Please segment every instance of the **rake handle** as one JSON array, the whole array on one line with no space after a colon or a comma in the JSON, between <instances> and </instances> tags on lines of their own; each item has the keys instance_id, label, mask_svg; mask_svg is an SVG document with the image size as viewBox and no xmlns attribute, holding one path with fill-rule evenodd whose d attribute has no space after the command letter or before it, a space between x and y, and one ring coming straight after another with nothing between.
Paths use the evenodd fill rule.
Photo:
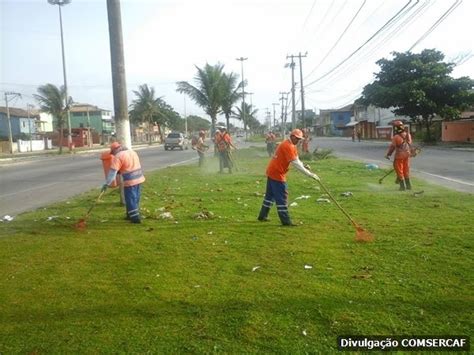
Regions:
<instances>
[{"instance_id":1,"label":"rake handle","mask_svg":"<svg viewBox=\"0 0 474 355\"><path fill-rule=\"evenodd\" d=\"M318 182L325 192L331 199L336 205L350 221L357 229L358 225L352 218L338 202L332 195L322 182L319 180L317 180Z\"/></svg>"},{"instance_id":2,"label":"rake handle","mask_svg":"<svg viewBox=\"0 0 474 355\"><path fill-rule=\"evenodd\" d=\"M92 210L96 205L105 192L106 191L101 191L101 192L97 198L94 202L89 209L86 214L86 218L88 217Z\"/></svg>"},{"instance_id":3,"label":"rake handle","mask_svg":"<svg viewBox=\"0 0 474 355\"><path fill-rule=\"evenodd\" d=\"M394 170L393 168L388 172L383 176L383 177L379 179L379 183L381 184L384 178L391 174Z\"/></svg>"}]
</instances>

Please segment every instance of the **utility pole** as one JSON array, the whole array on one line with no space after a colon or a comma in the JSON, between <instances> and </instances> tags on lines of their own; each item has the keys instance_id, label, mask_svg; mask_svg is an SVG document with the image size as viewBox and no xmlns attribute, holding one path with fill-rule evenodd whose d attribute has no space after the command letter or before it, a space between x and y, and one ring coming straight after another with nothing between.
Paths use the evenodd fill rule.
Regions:
<instances>
[{"instance_id":1,"label":"utility pole","mask_svg":"<svg viewBox=\"0 0 474 355\"><path fill-rule=\"evenodd\" d=\"M58 5L59 13L60 24L61 46L62 53L63 75L64 82L65 100L65 107L67 116L68 130L68 144L69 152L72 152L73 148L72 144L71 123L69 103L68 88L67 84L66 65L64 44L63 28L62 19L62 14L61 7L70 3L72 0L47 0L52 5Z\"/></svg>"},{"instance_id":2,"label":"utility pole","mask_svg":"<svg viewBox=\"0 0 474 355\"><path fill-rule=\"evenodd\" d=\"M295 95L295 89L294 72L295 64L294 59L295 55L293 55L288 56L287 54L287 59L291 57L291 63L287 63L284 67L290 67L292 72L291 71L292 75L291 74L292 80L291 90L292 96L292 129L296 129L296 114Z\"/></svg>"},{"instance_id":3,"label":"utility pole","mask_svg":"<svg viewBox=\"0 0 474 355\"><path fill-rule=\"evenodd\" d=\"M111 59L112 80L115 118L117 140L127 147L131 149L131 138L130 125L128 113L125 67L123 41L120 0L107 0L107 7L109 30L109 36Z\"/></svg>"},{"instance_id":4,"label":"utility pole","mask_svg":"<svg viewBox=\"0 0 474 355\"><path fill-rule=\"evenodd\" d=\"M12 100L15 97L20 97L21 99L21 94L13 92L6 92L4 93L6 106L7 114L7 119L9 138L9 144L10 154L14 154L13 145L13 140L11 124L9 107L8 104L9 101L8 96L13 96Z\"/></svg>"},{"instance_id":5,"label":"utility pole","mask_svg":"<svg viewBox=\"0 0 474 355\"><path fill-rule=\"evenodd\" d=\"M245 133L245 137L246 141L248 139L247 134L246 116L245 111L245 84L244 75L243 62L249 58L240 57L235 59L241 62L241 66L242 86L242 110L241 115L242 113L242 119L244 126Z\"/></svg>"},{"instance_id":6,"label":"utility pole","mask_svg":"<svg viewBox=\"0 0 474 355\"><path fill-rule=\"evenodd\" d=\"M307 52L303 55L301 55L301 51L298 56L299 57L300 71L300 78L301 98L301 105L302 113L303 127L306 128L305 111L304 91L303 78L302 62L302 58L307 56Z\"/></svg>"},{"instance_id":7,"label":"utility pole","mask_svg":"<svg viewBox=\"0 0 474 355\"><path fill-rule=\"evenodd\" d=\"M34 151L33 150L32 143L32 131L31 126L30 113L30 109L34 107L33 105L27 103L27 115L29 128L29 132L30 148L30 152Z\"/></svg>"},{"instance_id":8,"label":"utility pole","mask_svg":"<svg viewBox=\"0 0 474 355\"><path fill-rule=\"evenodd\" d=\"M288 96L289 92L279 92L279 93L281 96L279 100L281 101L281 129L282 137L286 136L285 135L286 125L286 120L287 104ZM286 103L285 101L286 99Z\"/></svg>"},{"instance_id":9,"label":"utility pole","mask_svg":"<svg viewBox=\"0 0 474 355\"><path fill-rule=\"evenodd\" d=\"M279 105L279 103L272 103L273 107L273 120L275 127L276 125L276 114L275 107Z\"/></svg>"}]
</instances>

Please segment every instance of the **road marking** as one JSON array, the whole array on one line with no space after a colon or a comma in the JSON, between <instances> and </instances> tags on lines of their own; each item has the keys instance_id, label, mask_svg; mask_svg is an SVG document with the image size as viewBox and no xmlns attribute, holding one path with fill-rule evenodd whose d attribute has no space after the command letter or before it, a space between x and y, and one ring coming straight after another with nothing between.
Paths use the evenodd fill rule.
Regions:
<instances>
[{"instance_id":1,"label":"road marking","mask_svg":"<svg viewBox=\"0 0 474 355\"><path fill-rule=\"evenodd\" d=\"M472 186L474 187L474 184L460 180L456 179L450 178L443 176L435 174L429 173L422 171L414 169L411 170L424 174L429 175L434 177L443 179L449 181L465 185Z\"/></svg>"}]
</instances>

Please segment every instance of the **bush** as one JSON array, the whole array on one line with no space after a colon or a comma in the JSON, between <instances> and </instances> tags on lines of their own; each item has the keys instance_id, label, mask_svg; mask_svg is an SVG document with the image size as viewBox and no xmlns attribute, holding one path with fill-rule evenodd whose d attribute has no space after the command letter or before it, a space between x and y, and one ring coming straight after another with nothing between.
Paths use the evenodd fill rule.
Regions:
<instances>
[{"instance_id":1,"label":"bush","mask_svg":"<svg viewBox=\"0 0 474 355\"><path fill-rule=\"evenodd\" d=\"M300 156L301 160L312 161L327 159L334 158L333 151L332 149L323 149L317 148L311 153L302 153Z\"/></svg>"}]
</instances>

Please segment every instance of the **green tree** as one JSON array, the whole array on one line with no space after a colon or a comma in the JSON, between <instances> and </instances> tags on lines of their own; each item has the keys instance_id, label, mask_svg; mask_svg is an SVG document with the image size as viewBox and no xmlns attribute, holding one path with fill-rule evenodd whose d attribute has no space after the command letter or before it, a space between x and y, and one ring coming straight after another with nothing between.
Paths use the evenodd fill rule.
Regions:
<instances>
[{"instance_id":1,"label":"green tree","mask_svg":"<svg viewBox=\"0 0 474 355\"><path fill-rule=\"evenodd\" d=\"M376 62L380 67L380 72L376 74L376 78L374 82L364 87L362 97L357 102L365 105L372 104L379 107L388 108L394 107L393 112L397 115L409 116L416 122L425 126L428 140L432 140L430 129L434 116L438 115L446 119L457 119L462 111L474 103L474 94L470 91L474 85L474 81L468 77L454 78L450 76L455 64L443 62L444 56L441 52L431 49L425 49L419 55L408 52L403 53L393 52L393 60L383 59Z\"/></svg>"},{"instance_id":2,"label":"green tree","mask_svg":"<svg viewBox=\"0 0 474 355\"><path fill-rule=\"evenodd\" d=\"M195 115L191 115L187 117L188 123L188 130L191 132L196 132L201 130L205 130L205 131L209 130L211 125L209 121L201 117Z\"/></svg>"},{"instance_id":3,"label":"green tree","mask_svg":"<svg viewBox=\"0 0 474 355\"><path fill-rule=\"evenodd\" d=\"M177 92L182 93L187 95L211 117L211 129L214 133L217 116L221 111L223 97L225 77L223 71L224 64L217 64L213 66L206 64L203 69L196 66L198 72L194 78L196 85L196 87L185 81L177 82Z\"/></svg>"},{"instance_id":4,"label":"green tree","mask_svg":"<svg viewBox=\"0 0 474 355\"><path fill-rule=\"evenodd\" d=\"M228 131L230 128L230 117L234 114L233 109L234 104L243 96L239 91L243 87L243 82L238 83L238 79L235 73L225 74L223 74L224 79L222 85L222 100L221 104L222 112L225 116L226 120L226 126Z\"/></svg>"},{"instance_id":5,"label":"green tree","mask_svg":"<svg viewBox=\"0 0 474 355\"><path fill-rule=\"evenodd\" d=\"M41 110L52 115L55 122L59 130L59 154L62 154L63 146L64 128L67 118L66 93L64 86L58 87L49 83L38 87L37 92L39 93L33 95L38 102ZM68 107L72 104L72 100L69 96L67 103Z\"/></svg>"},{"instance_id":6,"label":"green tree","mask_svg":"<svg viewBox=\"0 0 474 355\"><path fill-rule=\"evenodd\" d=\"M129 113L131 121L135 123L145 123L147 126L149 144L152 145L152 129L157 118L160 114L160 107L159 105L161 98L155 98L155 89L152 87L148 87L147 83L139 86L138 90L133 92L137 98L132 101L131 108ZM161 128L162 120L158 125L158 131L161 138Z\"/></svg>"},{"instance_id":7,"label":"green tree","mask_svg":"<svg viewBox=\"0 0 474 355\"><path fill-rule=\"evenodd\" d=\"M254 109L252 105L247 103L245 103L245 110L243 110L244 105L243 101L240 107L236 107L236 111L233 117L243 122L246 136L247 138L247 127L254 129L255 127L255 122L258 122L256 115L258 113L258 109Z\"/></svg>"}]
</instances>

